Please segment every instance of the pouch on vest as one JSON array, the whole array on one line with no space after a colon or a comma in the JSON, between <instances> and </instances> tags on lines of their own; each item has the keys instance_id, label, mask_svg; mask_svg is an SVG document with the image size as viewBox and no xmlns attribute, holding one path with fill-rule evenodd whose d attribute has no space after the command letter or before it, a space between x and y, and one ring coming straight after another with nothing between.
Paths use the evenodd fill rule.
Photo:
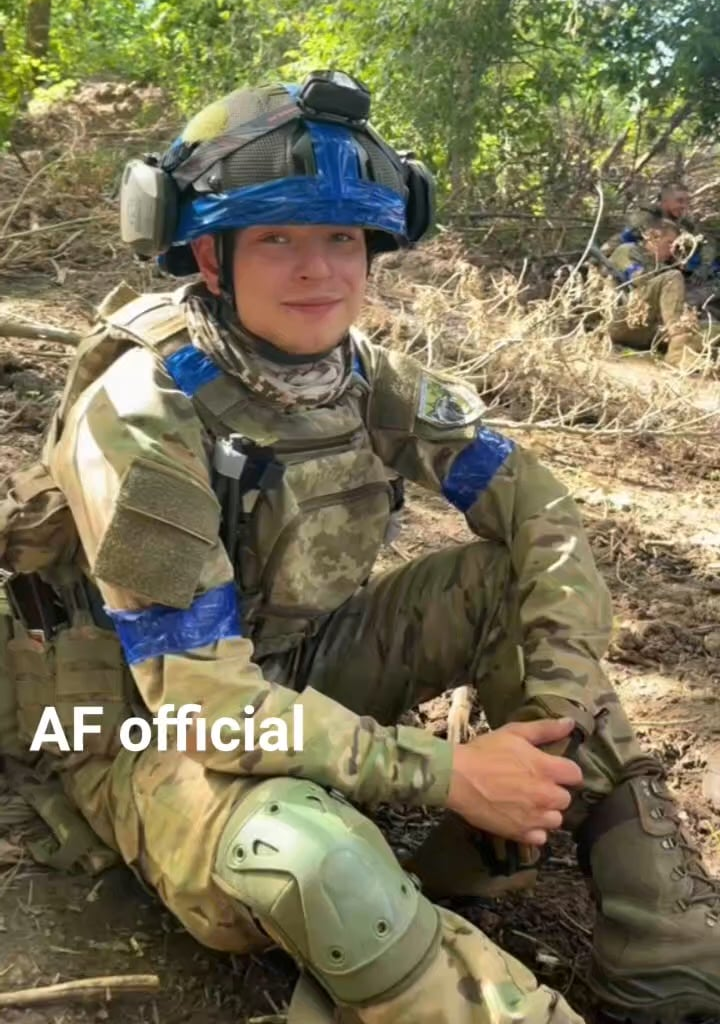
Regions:
<instances>
[{"instance_id":1,"label":"pouch on vest","mask_svg":"<svg viewBox=\"0 0 720 1024\"><path fill-rule=\"evenodd\" d=\"M0 590L0 756L11 756L19 760L30 761L38 759L20 741L18 730L18 714L16 688L11 676L8 660L8 645L13 635L13 622L8 603L4 593Z\"/></svg>"},{"instance_id":2,"label":"pouch on vest","mask_svg":"<svg viewBox=\"0 0 720 1024\"><path fill-rule=\"evenodd\" d=\"M71 563L79 547L79 539L67 501L42 463L36 463L27 469L14 473L5 481L3 489L4 495L0 503L0 567L8 572L25 574L46 570L61 563Z\"/></svg>"},{"instance_id":3,"label":"pouch on vest","mask_svg":"<svg viewBox=\"0 0 720 1024\"><path fill-rule=\"evenodd\" d=\"M65 793L61 780L57 777L46 778L42 771L36 771L7 758L5 775L8 788L0 792L0 821L10 829L15 823L26 829L36 814L53 834L22 840L37 863L59 870L68 871L76 867L83 872L94 875L121 862L119 854L108 846L96 835Z\"/></svg>"},{"instance_id":4,"label":"pouch on vest","mask_svg":"<svg viewBox=\"0 0 720 1024\"><path fill-rule=\"evenodd\" d=\"M77 737L86 753L113 756L119 749L118 733L121 722L132 713L127 695L131 682L117 635L89 623L62 627L47 640L41 630L28 630L22 622L7 616L1 621L5 643L2 712L0 738L5 770L13 789L43 820L53 835L30 842L27 847L36 862L62 871L76 867L93 875L121 861L119 855L99 838L65 794L60 778L53 774L54 754L67 754L75 745L75 707L83 705L99 709L86 723L99 725L99 732ZM54 707L67 742L60 740L44 741L37 753L29 750L45 708Z\"/></svg>"},{"instance_id":5,"label":"pouch on vest","mask_svg":"<svg viewBox=\"0 0 720 1024\"><path fill-rule=\"evenodd\" d=\"M14 636L8 643L8 667L15 687L17 706L18 738L26 750L32 743L48 707L54 708L66 739L44 740L40 750L54 754L66 754L76 749L96 755L112 756L121 750L118 735L122 722L132 714L130 699L132 683L117 634L90 623L80 623L62 628L52 639L40 638L17 622ZM82 734L82 723L76 709L83 706L99 709L87 717L87 726L97 726L98 731ZM52 723L45 719L46 732L52 732Z\"/></svg>"},{"instance_id":6,"label":"pouch on vest","mask_svg":"<svg viewBox=\"0 0 720 1024\"><path fill-rule=\"evenodd\" d=\"M263 569L257 584L263 607L261 614L286 613L319 615L332 611L349 598L370 571L384 540L393 505L393 494L383 464L371 451L349 451L302 462L286 462L281 486L259 493L256 507L267 505L267 514L256 514L256 534L251 541ZM363 524L352 551L348 550L346 526L351 519ZM243 574L243 582L255 583L257 567Z\"/></svg>"}]
</instances>

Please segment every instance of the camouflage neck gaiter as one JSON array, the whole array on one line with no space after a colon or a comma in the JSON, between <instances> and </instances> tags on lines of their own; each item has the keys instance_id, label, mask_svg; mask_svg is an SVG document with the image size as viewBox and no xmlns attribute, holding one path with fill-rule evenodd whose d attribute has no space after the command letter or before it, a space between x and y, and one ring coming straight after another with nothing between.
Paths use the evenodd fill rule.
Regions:
<instances>
[{"instance_id":1,"label":"camouflage neck gaiter","mask_svg":"<svg viewBox=\"0 0 720 1024\"><path fill-rule=\"evenodd\" d=\"M268 347L243 328L224 302L206 291L191 292L185 300L187 323L193 342L227 373L241 380L248 389L287 411L297 411L333 403L345 392L352 380L352 356L349 336L321 358L283 362L267 358L259 349L267 351Z\"/></svg>"}]
</instances>

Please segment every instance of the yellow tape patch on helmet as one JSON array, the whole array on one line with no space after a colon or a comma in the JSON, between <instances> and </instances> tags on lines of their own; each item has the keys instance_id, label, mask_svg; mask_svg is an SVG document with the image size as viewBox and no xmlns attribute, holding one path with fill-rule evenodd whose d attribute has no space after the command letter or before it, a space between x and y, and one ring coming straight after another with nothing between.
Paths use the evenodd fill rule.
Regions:
<instances>
[{"instance_id":1,"label":"yellow tape patch on helmet","mask_svg":"<svg viewBox=\"0 0 720 1024\"><path fill-rule=\"evenodd\" d=\"M182 135L183 141L187 143L204 142L215 138L225 130L229 121L229 111L225 100L221 99L205 108L189 121Z\"/></svg>"}]
</instances>

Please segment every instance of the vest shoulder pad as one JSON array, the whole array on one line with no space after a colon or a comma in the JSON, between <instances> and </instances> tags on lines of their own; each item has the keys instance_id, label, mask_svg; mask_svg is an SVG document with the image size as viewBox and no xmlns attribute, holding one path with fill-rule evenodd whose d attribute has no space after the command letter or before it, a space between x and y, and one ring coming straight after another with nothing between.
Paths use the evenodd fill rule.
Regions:
<instances>
[{"instance_id":1,"label":"vest shoulder pad","mask_svg":"<svg viewBox=\"0 0 720 1024\"><path fill-rule=\"evenodd\" d=\"M186 332L186 323L184 310L176 301L173 293L149 293L135 296L118 307L101 310L101 319L111 327L129 334L136 340L154 349L173 336Z\"/></svg>"}]
</instances>

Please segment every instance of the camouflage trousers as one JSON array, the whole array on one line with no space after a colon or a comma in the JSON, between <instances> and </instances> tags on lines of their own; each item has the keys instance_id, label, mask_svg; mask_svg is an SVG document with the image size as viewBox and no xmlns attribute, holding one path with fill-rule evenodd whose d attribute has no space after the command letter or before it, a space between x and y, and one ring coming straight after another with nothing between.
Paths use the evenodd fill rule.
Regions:
<instances>
[{"instance_id":1,"label":"camouflage trousers","mask_svg":"<svg viewBox=\"0 0 720 1024\"><path fill-rule=\"evenodd\" d=\"M492 727L500 726L526 698L517 632L516 598L507 550L479 541L436 552L376 577L327 620L319 634L294 651L262 662L266 677L300 689L309 683L356 711L389 724L414 705L455 685L474 683ZM199 941L213 948L239 953L267 948L277 931L272 920L259 920L218 885L213 866L220 837L231 813L236 817L262 780L209 772L182 753L149 749L137 754L124 751L113 760L92 759L66 777L66 789L98 833L155 889L165 904ZM561 996L539 985L530 972L465 920L438 906L440 939L433 956L387 999L357 1010L355 1020L376 1024L497 1024L511 1019L515 1022L580 1021ZM613 690L607 685L586 699L605 710L603 725L582 751L586 797L590 802L612 791L625 765L643 756ZM559 679L553 690L561 695L569 684ZM578 700L577 688L567 695Z\"/></svg>"},{"instance_id":2,"label":"camouflage trousers","mask_svg":"<svg viewBox=\"0 0 720 1024\"><path fill-rule=\"evenodd\" d=\"M667 363L688 370L707 349L714 349L720 340L717 324L704 328L696 316L688 307L685 280L680 270L668 270L633 285L626 303L617 307L608 329L612 341L638 350L652 350L656 348L665 353Z\"/></svg>"}]
</instances>

